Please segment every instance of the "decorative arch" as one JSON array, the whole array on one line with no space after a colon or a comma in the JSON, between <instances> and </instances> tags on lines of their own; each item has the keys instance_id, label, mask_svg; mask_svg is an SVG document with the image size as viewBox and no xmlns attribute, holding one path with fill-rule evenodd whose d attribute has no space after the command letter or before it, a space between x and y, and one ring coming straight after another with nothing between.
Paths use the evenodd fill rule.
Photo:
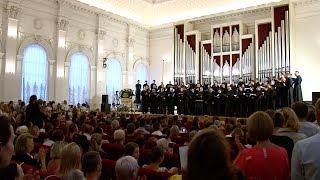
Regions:
<instances>
[{"instance_id":1,"label":"decorative arch","mask_svg":"<svg viewBox=\"0 0 320 180\"><path fill-rule=\"evenodd\" d=\"M54 53L51 44L50 40L45 39L41 36L37 35L33 36L29 36L23 39L19 46L18 51L17 53L20 58L23 59L24 53L25 48L29 45L32 44L38 44L42 46L45 50L47 54L47 58L50 62L50 60L54 60Z\"/></svg>"},{"instance_id":2,"label":"decorative arch","mask_svg":"<svg viewBox=\"0 0 320 180\"><path fill-rule=\"evenodd\" d=\"M139 58L137 59L136 59L133 65L133 69L134 79L135 81L140 80L141 84L142 82L143 84L146 79L149 83L150 77L150 72L149 63L145 60L143 58ZM141 68L140 64L141 65L144 65L146 69L145 68L146 72L138 72L138 75L137 72L137 68ZM139 69L142 70L144 69Z\"/></svg>"},{"instance_id":3,"label":"decorative arch","mask_svg":"<svg viewBox=\"0 0 320 180\"><path fill-rule=\"evenodd\" d=\"M149 69L148 70L150 69L149 61L148 63L147 59L144 59L140 57L140 58L135 59L133 65L133 67L131 68L135 69L137 65L141 63L145 65L147 65L145 66Z\"/></svg>"},{"instance_id":4,"label":"decorative arch","mask_svg":"<svg viewBox=\"0 0 320 180\"><path fill-rule=\"evenodd\" d=\"M24 54L23 59L21 66L22 66L21 75L21 96L24 101L27 102L31 95L35 95L39 98L45 100L47 99L48 85L48 56L46 51L44 47L41 45L37 43L32 43L25 47L23 54Z\"/></svg>"},{"instance_id":5,"label":"decorative arch","mask_svg":"<svg viewBox=\"0 0 320 180\"><path fill-rule=\"evenodd\" d=\"M91 66L95 66L94 57L92 50L90 48L78 45L74 45L76 46L71 46L68 51L66 57L65 62L67 63L65 64L70 64L72 55L78 52L80 52L87 56L87 57L89 61L89 65Z\"/></svg>"},{"instance_id":6,"label":"decorative arch","mask_svg":"<svg viewBox=\"0 0 320 180\"><path fill-rule=\"evenodd\" d=\"M121 65L122 71L123 72L127 70L127 68L125 60L125 54L120 52L112 52L108 53L105 57L105 58L109 59L105 62L108 63L108 60L113 59L115 59L119 61Z\"/></svg>"}]
</instances>

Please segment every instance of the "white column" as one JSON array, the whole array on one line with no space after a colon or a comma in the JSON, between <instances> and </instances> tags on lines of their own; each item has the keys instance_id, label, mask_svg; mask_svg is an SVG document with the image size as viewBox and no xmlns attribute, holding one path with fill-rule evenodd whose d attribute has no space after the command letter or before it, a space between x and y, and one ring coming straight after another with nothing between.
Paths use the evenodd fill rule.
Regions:
<instances>
[{"instance_id":1,"label":"white column","mask_svg":"<svg viewBox=\"0 0 320 180\"><path fill-rule=\"evenodd\" d=\"M18 43L17 37L18 39L19 20L18 18L22 9L16 5L18 4L12 3L9 1L5 9L4 20L2 23L5 24L7 30L4 35L5 41L4 45L6 52L4 59L3 66L4 71L3 74L3 81L1 85L3 88L2 96L2 100L6 101L20 99L21 95L20 83L19 79L19 75L16 71L17 66L16 65L16 59Z\"/></svg>"}]
</instances>

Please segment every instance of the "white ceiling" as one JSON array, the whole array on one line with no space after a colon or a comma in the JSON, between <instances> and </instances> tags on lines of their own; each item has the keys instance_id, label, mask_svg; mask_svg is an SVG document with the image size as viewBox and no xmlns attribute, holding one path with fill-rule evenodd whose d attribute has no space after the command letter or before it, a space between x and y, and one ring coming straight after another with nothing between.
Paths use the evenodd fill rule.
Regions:
<instances>
[{"instance_id":1,"label":"white ceiling","mask_svg":"<svg viewBox=\"0 0 320 180\"><path fill-rule=\"evenodd\" d=\"M138 22L145 26L152 27L165 24L192 18L224 12L234 10L256 6L280 1L282 0L77 0L90 5L113 13Z\"/></svg>"}]
</instances>

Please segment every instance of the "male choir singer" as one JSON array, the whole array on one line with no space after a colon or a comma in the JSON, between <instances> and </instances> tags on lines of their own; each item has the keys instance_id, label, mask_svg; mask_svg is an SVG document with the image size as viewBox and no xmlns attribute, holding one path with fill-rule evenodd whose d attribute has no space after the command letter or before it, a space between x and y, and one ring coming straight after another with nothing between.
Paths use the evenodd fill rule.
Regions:
<instances>
[{"instance_id":1,"label":"male choir singer","mask_svg":"<svg viewBox=\"0 0 320 180\"><path fill-rule=\"evenodd\" d=\"M303 101L301 86L302 79L299 73L299 71L295 71L295 73L296 79L295 77L294 82L293 97L295 102L299 101Z\"/></svg>"},{"instance_id":2,"label":"male choir singer","mask_svg":"<svg viewBox=\"0 0 320 180\"><path fill-rule=\"evenodd\" d=\"M140 95L141 93L141 87L140 80L138 80L136 85L135 98L135 103L141 103Z\"/></svg>"}]
</instances>

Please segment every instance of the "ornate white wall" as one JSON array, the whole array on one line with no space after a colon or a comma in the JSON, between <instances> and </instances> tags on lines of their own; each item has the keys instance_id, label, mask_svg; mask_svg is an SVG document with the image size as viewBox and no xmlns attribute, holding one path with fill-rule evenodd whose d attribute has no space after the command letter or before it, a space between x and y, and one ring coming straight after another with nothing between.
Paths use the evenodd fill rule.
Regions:
<instances>
[{"instance_id":1,"label":"ornate white wall","mask_svg":"<svg viewBox=\"0 0 320 180\"><path fill-rule=\"evenodd\" d=\"M292 34L292 66L294 70L299 70L301 75L303 79L302 84L303 98L307 101L312 101L312 92L320 92L320 82L319 84L320 76L320 57L319 59L320 51L320 35L319 31L320 25L320 0L308 0L306 1L299 1L291 4L291 9L293 9L291 23L293 31Z\"/></svg>"},{"instance_id":2,"label":"ornate white wall","mask_svg":"<svg viewBox=\"0 0 320 180\"><path fill-rule=\"evenodd\" d=\"M81 51L85 53L90 60L91 71L90 80L90 94L91 102L94 106L99 107L101 95L106 93L106 74L102 62L104 57L113 58L119 60L122 66L123 80L123 87L134 87L134 82L129 78L134 76L133 66L136 61L142 62L149 67L149 31L146 29L130 21L123 18L80 3L73 0L9 0L7 1L0 1L0 22L1 26L0 51L0 101L16 100L21 98L21 68L23 57L23 51L26 46L31 43L38 43L44 46L48 54L49 67L48 86L48 100L55 100L59 102L68 98L68 77L70 61L70 56L77 51ZM8 36L8 22L14 19L17 23L18 34L16 38L12 38ZM62 48L58 46L59 37L66 32L66 46Z\"/></svg>"}]
</instances>

